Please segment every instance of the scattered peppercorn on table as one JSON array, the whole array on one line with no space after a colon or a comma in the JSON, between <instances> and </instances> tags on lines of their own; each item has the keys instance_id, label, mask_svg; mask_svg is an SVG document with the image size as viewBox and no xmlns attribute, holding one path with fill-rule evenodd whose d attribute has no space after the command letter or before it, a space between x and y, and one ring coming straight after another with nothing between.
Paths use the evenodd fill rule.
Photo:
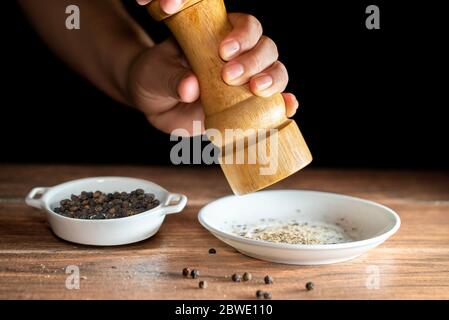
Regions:
<instances>
[{"instance_id":1,"label":"scattered peppercorn on table","mask_svg":"<svg viewBox=\"0 0 449 320\"><path fill-rule=\"evenodd\" d=\"M294 266L270 263L247 257L215 238L198 223L197 214L201 206L231 192L219 168L190 167L110 166L0 165L0 299L256 299L256 292L268 292L273 299L449 299L449 172L306 169L274 186L273 188L309 189L347 194L379 202L397 211L402 218L402 226L398 233L379 247L352 261L332 265L312 266ZM130 176L153 181L174 192L186 194L189 198L188 205L182 214L167 216L158 234L148 240L130 245L114 247L92 247L69 243L55 237L46 223L44 212L26 206L23 198L34 186L52 186L64 181L86 177L107 175ZM78 267L80 282L79 288L66 286L68 279ZM243 275L246 271L251 274L250 280L237 282L231 280L233 274ZM199 274L195 279L183 275L183 268L198 270ZM268 275L273 282L267 285L264 279ZM313 282L313 289L306 289L307 282Z\"/></svg>"}]
</instances>

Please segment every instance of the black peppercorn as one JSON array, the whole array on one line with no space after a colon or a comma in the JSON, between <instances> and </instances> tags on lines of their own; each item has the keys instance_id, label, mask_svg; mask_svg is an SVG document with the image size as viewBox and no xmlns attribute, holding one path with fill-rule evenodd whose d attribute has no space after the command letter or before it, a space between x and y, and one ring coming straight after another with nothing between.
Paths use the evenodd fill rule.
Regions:
<instances>
[{"instance_id":1,"label":"black peppercorn","mask_svg":"<svg viewBox=\"0 0 449 320\"><path fill-rule=\"evenodd\" d=\"M205 289L206 287L207 289L208 283L205 281L200 281L199 284L199 288Z\"/></svg>"},{"instance_id":2,"label":"black peppercorn","mask_svg":"<svg viewBox=\"0 0 449 320\"><path fill-rule=\"evenodd\" d=\"M83 191L78 195L71 195L69 199L64 199L59 202L60 206L54 208L54 212L58 213L71 218L82 219L109 219L129 216L153 209L159 205L159 201L155 199L153 194L144 194L142 188L129 193L125 192L118 192L105 194L100 191L91 192Z\"/></svg>"},{"instance_id":3,"label":"black peppercorn","mask_svg":"<svg viewBox=\"0 0 449 320\"><path fill-rule=\"evenodd\" d=\"M251 273L245 272L243 275L243 281L249 281L253 278L252 277Z\"/></svg>"},{"instance_id":4,"label":"black peppercorn","mask_svg":"<svg viewBox=\"0 0 449 320\"><path fill-rule=\"evenodd\" d=\"M199 270L195 269L193 269L190 274L193 279L196 279L200 274Z\"/></svg>"},{"instance_id":5,"label":"black peppercorn","mask_svg":"<svg viewBox=\"0 0 449 320\"><path fill-rule=\"evenodd\" d=\"M264 292L263 294L263 298L266 299L272 299L272 294L269 292Z\"/></svg>"},{"instance_id":6,"label":"black peppercorn","mask_svg":"<svg viewBox=\"0 0 449 320\"><path fill-rule=\"evenodd\" d=\"M307 282L305 288L306 286L306 290L309 291L314 289L314 283L312 282Z\"/></svg>"},{"instance_id":7,"label":"black peppercorn","mask_svg":"<svg viewBox=\"0 0 449 320\"><path fill-rule=\"evenodd\" d=\"M256 293L256 297L260 299L261 298L263 297L264 292L261 290L257 290Z\"/></svg>"},{"instance_id":8,"label":"black peppercorn","mask_svg":"<svg viewBox=\"0 0 449 320\"><path fill-rule=\"evenodd\" d=\"M184 268L182 271L183 276L186 277L190 274L190 269L188 268Z\"/></svg>"},{"instance_id":9,"label":"black peppercorn","mask_svg":"<svg viewBox=\"0 0 449 320\"><path fill-rule=\"evenodd\" d=\"M273 282L273 278L271 276L267 275L268 276L265 276L264 280L265 284L272 284Z\"/></svg>"},{"instance_id":10,"label":"black peppercorn","mask_svg":"<svg viewBox=\"0 0 449 320\"><path fill-rule=\"evenodd\" d=\"M241 280L241 276L238 274L233 274L232 277L232 281L236 282L240 282Z\"/></svg>"}]
</instances>

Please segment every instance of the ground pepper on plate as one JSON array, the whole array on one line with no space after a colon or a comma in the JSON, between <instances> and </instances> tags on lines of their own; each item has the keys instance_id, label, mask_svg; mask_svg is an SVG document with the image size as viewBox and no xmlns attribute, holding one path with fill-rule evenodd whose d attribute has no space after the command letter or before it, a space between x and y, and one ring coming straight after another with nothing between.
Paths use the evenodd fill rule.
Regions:
<instances>
[{"instance_id":1,"label":"ground pepper on plate","mask_svg":"<svg viewBox=\"0 0 449 320\"><path fill-rule=\"evenodd\" d=\"M302 245L317 245L342 243L354 241L353 237L344 229L340 223L330 224L332 223L311 223L302 221L291 220L267 219L260 219L257 223L238 225L232 225L231 228L233 234L250 239L278 243Z\"/></svg>"}]
</instances>

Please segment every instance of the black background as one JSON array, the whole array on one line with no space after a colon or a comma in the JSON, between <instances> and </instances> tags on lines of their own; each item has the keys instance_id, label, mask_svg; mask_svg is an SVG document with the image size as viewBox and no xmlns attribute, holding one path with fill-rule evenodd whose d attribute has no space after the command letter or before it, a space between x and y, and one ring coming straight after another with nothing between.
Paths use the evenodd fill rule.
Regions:
<instances>
[{"instance_id":1,"label":"black background","mask_svg":"<svg viewBox=\"0 0 449 320\"><path fill-rule=\"evenodd\" d=\"M287 66L291 78L288 91L294 92L302 104L295 116L314 156L314 166L416 168L449 168L448 141L449 136L448 119L445 112L448 107L447 38L445 10L435 1L328 1L305 0L290 1L226 0L229 11L248 12L258 17L263 23L265 34L273 38L278 45L281 59ZM1 17L2 29L0 135L2 142L0 162L85 162L169 164L170 138L151 127L140 113L115 103L69 69L52 54L35 34L14 1L4 1ZM145 10L134 4L134 0L124 0L130 13L160 41L168 34L164 26L151 21ZM370 3L380 6L381 30L366 30L365 25L365 9Z\"/></svg>"}]
</instances>

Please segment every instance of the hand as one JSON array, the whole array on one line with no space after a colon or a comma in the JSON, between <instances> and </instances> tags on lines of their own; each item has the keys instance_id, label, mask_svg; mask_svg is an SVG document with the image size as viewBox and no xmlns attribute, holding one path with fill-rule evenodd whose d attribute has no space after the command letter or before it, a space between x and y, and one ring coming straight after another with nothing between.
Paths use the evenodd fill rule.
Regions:
<instances>
[{"instance_id":1,"label":"hand","mask_svg":"<svg viewBox=\"0 0 449 320\"><path fill-rule=\"evenodd\" d=\"M162 131L169 133L178 128L184 128L192 135L192 121L197 120L204 121L204 113L199 99L200 91L197 77L193 74L185 58L174 40L169 39L146 51L133 63L129 76L129 85L130 95L133 102L147 117L151 124ZM238 13L231 13L229 19L234 28L231 32L222 42L219 49L221 58L228 63L223 66L222 77L227 84L238 86L248 83L251 91L256 95L266 97L285 90L288 82L288 74L283 64L278 61L278 52L275 43L269 38L262 35L262 28L258 20L252 16ZM286 107L286 114L289 118L294 115L299 104L292 93L283 93ZM160 5L165 12L172 14L178 11L183 0L161 0ZM135 0L141 5L147 5L152 0Z\"/></svg>"}]
</instances>

